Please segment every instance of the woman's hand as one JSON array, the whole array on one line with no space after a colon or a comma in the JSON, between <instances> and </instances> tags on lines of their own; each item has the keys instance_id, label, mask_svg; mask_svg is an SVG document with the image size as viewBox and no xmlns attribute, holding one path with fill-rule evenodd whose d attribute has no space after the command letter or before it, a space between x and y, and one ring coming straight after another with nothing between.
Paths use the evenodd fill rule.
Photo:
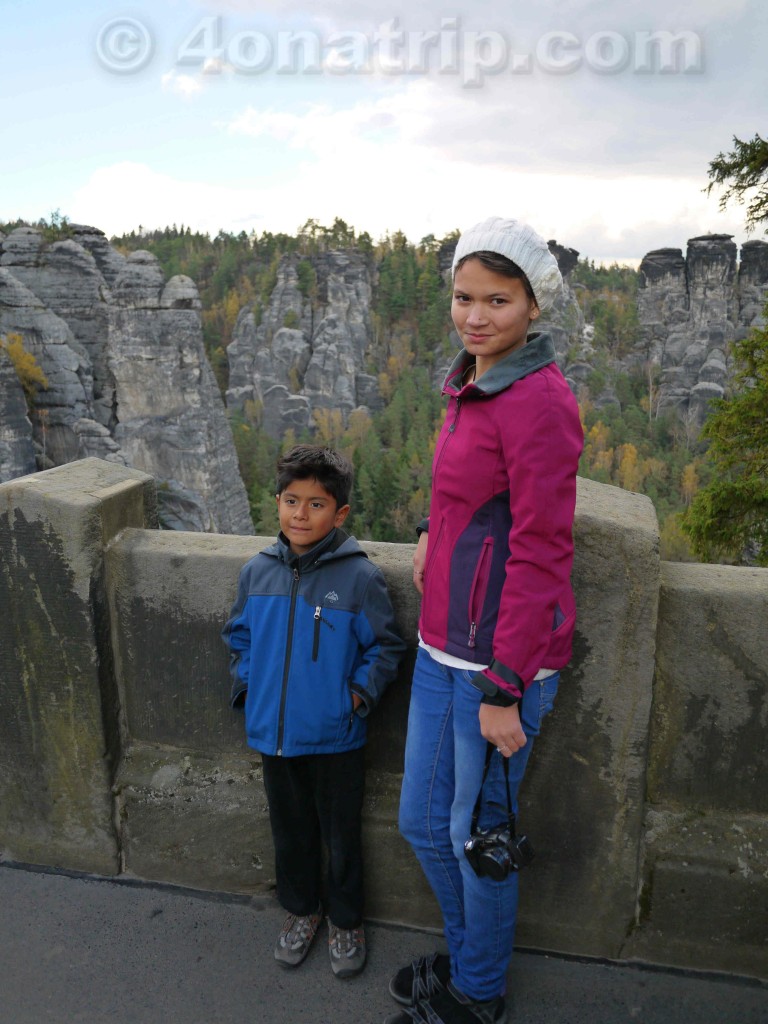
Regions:
<instances>
[{"instance_id":1,"label":"woman's hand","mask_svg":"<svg viewBox=\"0 0 768 1024\"><path fill-rule=\"evenodd\" d=\"M420 533L415 553L413 557L413 581L416 588L420 594L423 594L423 583L427 554L428 536L428 532L425 530Z\"/></svg>"},{"instance_id":2,"label":"woman's hand","mask_svg":"<svg viewBox=\"0 0 768 1024\"><path fill-rule=\"evenodd\" d=\"M502 707L485 704L480 704L479 718L481 733L486 740L495 745L503 756L508 758L528 742L521 725L519 714L519 705L514 705L507 707Z\"/></svg>"}]
</instances>

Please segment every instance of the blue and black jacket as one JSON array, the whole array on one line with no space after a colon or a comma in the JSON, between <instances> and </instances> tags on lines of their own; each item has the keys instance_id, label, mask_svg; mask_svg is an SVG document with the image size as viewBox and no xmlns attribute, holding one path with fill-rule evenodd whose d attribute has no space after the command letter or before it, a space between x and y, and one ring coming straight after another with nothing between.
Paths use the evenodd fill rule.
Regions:
<instances>
[{"instance_id":1,"label":"blue and black jacket","mask_svg":"<svg viewBox=\"0 0 768 1024\"><path fill-rule=\"evenodd\" d=\"M231 707L245 707L247 743L264 754L286 756L343 752L361 747L366 742L366 718L396 674L405 646L396 631L392 606L381 570L371 563L354 538L336 528L307 554L295 556L281 532L276 543L253 557L241 570L237 599L221 636L231 651L230 667L233 678ZM352 691L363 699L356 715L353 711Z\"/></svg>"}]
</instances>

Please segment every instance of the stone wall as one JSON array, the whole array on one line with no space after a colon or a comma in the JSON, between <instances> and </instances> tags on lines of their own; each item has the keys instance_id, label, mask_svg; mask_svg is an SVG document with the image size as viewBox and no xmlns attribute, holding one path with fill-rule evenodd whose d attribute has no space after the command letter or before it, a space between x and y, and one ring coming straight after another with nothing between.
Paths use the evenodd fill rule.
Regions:
<instances>
[{"instance_id":1,"label":"stone wall","mask_svg":"<svg viewBox=\"0 0 768 1024\"><path fill-rule=\"evenodd\" d=\"M153 479L123 466L90 459L0 485L0 850L5 859L231 892L270 893L275 882L259 756L244 745L242 719L229 711L227 658L218 634L234 597L239 567L270 539L157 531ZM521 819L538 852L522 879L519 944L581 955L626 958L768 976L768 849L767 654L768 571L659 562L656 518L648 498L580 480L576 525L577 555L574 573L580 616L573 666L564 673L558 703L535 750L521 797ZM417 926L438 926L437 907L396 825L410 674L416 639L417 596L411 585L410 545L364 544L386 575L410 654L371 722L365 823L370 917Z\"/></svg>"}]
</instances>

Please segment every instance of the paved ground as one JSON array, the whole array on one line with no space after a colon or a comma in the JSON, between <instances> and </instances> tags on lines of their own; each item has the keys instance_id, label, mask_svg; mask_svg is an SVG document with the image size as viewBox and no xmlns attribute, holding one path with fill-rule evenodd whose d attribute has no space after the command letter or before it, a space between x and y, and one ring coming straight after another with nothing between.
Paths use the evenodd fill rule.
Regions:
<instances>
[{"instance_id":1,"label":"paved ground","mask_svg":"<svg viewBox=\"0 0 768 1024\"><path fill-rule=\"evenodd\" d=\"M437 945L433 935L381 926L368 928L369 964L363 976L343 982L332 977L324 942L319 941L304 964L294 972L280 968L272 959L272 946L284 915L272 901L206 898L183 890L37 872L0 864L0 1024L241 1024L358 1024L378 1024L396 1008L387 993L388 978L401 963ZM694 975L520 953L515 956L508 981L514 993L512 1024L768 1024L768 986L728 977Z\"/></svg>"}]
</instances>

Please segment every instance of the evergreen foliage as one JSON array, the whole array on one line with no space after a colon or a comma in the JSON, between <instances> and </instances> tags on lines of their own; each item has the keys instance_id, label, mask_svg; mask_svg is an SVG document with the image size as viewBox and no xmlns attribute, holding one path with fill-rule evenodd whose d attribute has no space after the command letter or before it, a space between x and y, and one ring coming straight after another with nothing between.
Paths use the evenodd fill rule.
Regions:
<instances>
[{"instance_id":1,"label":"evergreen foliage","mask_svg":"<svg viewBox=\"0 0 768 1024\"><path fill-rule=\"evenodd\" d=\"M61 214L60 210L58 209L51 213L48 219L41 218L33 224L23 219L18 219L0 224L0 231L7 234L19 227L33 227L41 231L45 242L54 242L72 237L72 227L67 216Z\"/></svg>"},{"instance_id":2,"label":"evergreen foliage","mask_svg":"<svg viewBox=\"0 0 768 1024\"><path fill-rule=\"evenodd\" d=\"M768 567L768 326L755 330L733 346L733 354L739 368L733 379L731 396L717 402L702 431L702 436L709 441L708 459L712 467L712 475L707 486L697 492L682 520L683 529L691 538L695 552L708 561L754 561L761 566ZM763 314L768 324L768 302Z\"/></svg>"},{"instance_id":3,"label":"evergreen foliage","mask_svg":"<svg viewBox=\"0 0 768 1024\"><path fill-rule=\"evenodd\" d=\"M586 321L593 326L594 334L594 344L608 352L612 357L620 357L627 354L638 339L639 327L637 312L638 273L631 268L614 263L608 267L599 267L589 260L579 260L571 275L571 282L575 286Z\"/></svg>"},{"instance_id":4,"label":"evergreen foliage","mask_svg":"<svg viewBox=\"0 0 768 1024\"><path fill-rule=\"evenodd\" d=\"M759 223L768 220L768 141L756 133L753 139L745 142L733 136L734 149L728 153L720 153L710 162L708 174L711 183L705 188L708 195L717 186L727 185L719 201L720 210L724 210L732 199L742 204L748 201L746 213L746 226L748 230L754 229Z\"/></svg>"}]
</instances>

